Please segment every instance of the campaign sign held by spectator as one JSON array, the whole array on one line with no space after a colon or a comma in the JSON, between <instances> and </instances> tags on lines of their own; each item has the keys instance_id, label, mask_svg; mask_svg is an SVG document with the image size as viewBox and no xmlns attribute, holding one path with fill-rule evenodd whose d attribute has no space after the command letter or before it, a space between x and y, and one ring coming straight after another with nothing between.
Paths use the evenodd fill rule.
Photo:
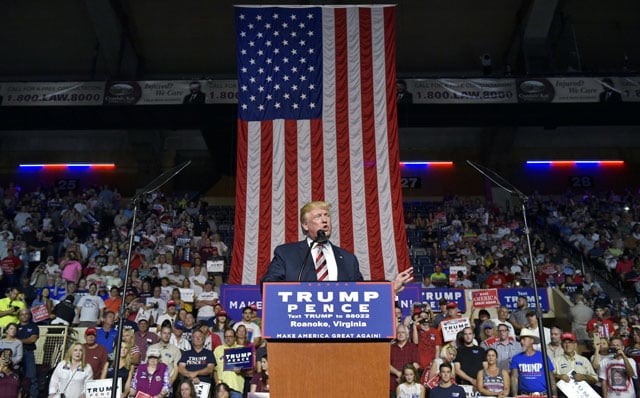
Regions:
<instances>
[{"instance_id":1,"label":"campaign sign held by spectator","mask_svg":"<svg viewBox=\"0 0 640 398\"><path fill-rule=\"evenodd\" d=\"M85 386L85 398L111 398L112 384L112 379L102 379L100 380L92 380L87 382ZM119 398L121 395L122 386L121 388L122 379L118 377L117 386L116 397Z\"/></svg>"},{"instance_id":2,"label":"campaign sign held by spectator","mask_svg":"<svg viewBox=\"0 0 640 398\"><path fill-rule=\"evenodd\" d=\"M458 305L459 311L463 314L466 310L466 303L464 294L465 290L463 289L437 288L431 288L427 289L422 289L422 302L426 302L430 305L434 312L439 312L439 300L443 298L450 302L455 301Z\"/></svg>"},{"instance_id":3,"label":"campaign sign held by spectator","mask_svg":"<svg viewBox=\"0 0 640 398\"><path fill-rule=\"evenodd\" d=\"M474 307L479 309L484 308L491 308L498 307L500 304L498 296L498 289L484 289L482 290L474 290L470 292L471 299Z\"/></svg>"},{"instance_id":4,"label":"campaign sign held by spectator","mask_svg":"<svg viewBox=\"0 0 640 398\"><path fill-rule=\"evenodd\" d=\"M443 339L446 342L450 342L455 340L458 332L462 330L466 327L470 327L470 323L468 318L458 318L454 319L443 320L441 323L442 327Z\"/></svg>"},{"instance_id":5,"label":"campaign sign held by spectator","mask_svg":"<svg viewBox=\"0 0 640 398\"><path fill-rule=\"evenodd\" d=\"M255 304L258 308L258 317L261 317L262 311L262 296L260 290L260 286L256 285L227 285L225 284L221 286L220 293L220 302L226 311L230 319L237 320L241 320L243 309L248 306Z\"/></svg>"},{"instance_id":6,"label":"campaign sign held by spectator","mask_svg":"<svg viewBox=\"0 0 640 398\"><path fill-rule=\"evenodd\" d=\"M225 371L233 371L236 369L252 369L254 365L254 352L253 347L240 347L236 348L228 348L224 350L224 354L223 365Z\"/></svg>"},{"instance_id":7,"label":"campaign sign held by spectator","mask_svg":"<svg viewBox=\"0 0 640 398\"><path fill-rule=\"evenodd\" d=\"M517 310L517 297L522 296L527 297L529 308L535 308L535 303L534 288L511 288L509 289L499 289L498 292L500 303L500 305L507 307L510 311ZM547 288L542 288L538 290L540 303L543 312L549 312L549 302Z\"/></svg>"},{"instance_id":8,"label":"campaign sign held by spectator","mask_svg":"<svg viewBox=\"0 0 640 398\"><path fill-rule=\"evenodd\" d=\"M413 303L420 302L421 294L421 284L417 283L410 283L412 284L407 284L403 290L397 294L398 299L398 303L402 310L403 318L412 315Z\"/></svg>"},{"instance_id":9,"label":"campaign sign held by spectator","mask_svg":"<svg viewBox=\"0 0 640 398\"><path fill-rule=\"evenodd\" d=\"M395 320L393 284L389 282L373 282L345 283L341 282L319 283L264 283L263 334L264 338L297 340L304 339L364 340L381 339L392 339L395 335Z\"/></svg>"},{"instance_id":10,"label":"campaign sign held by spectator","mask_svg":"<svg viewBox=\"0 0 640 398\"><path fill-rule=\"evenodd\" d=\"M199 398L208 398L211 385L212 384L205 382L201 381L198 383L193 385L196 393L196 397Z\"/></svg>"}]
</instances>

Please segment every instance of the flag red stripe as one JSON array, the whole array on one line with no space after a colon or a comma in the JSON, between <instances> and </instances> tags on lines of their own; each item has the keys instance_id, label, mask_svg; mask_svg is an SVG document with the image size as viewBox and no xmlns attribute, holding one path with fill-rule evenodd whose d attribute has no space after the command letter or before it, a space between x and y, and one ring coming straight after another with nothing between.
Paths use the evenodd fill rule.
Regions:
<instances>
[{"instance_id":1,"label":"flag red stripe","mask_svg":"<svg viewBox=\"0 0 640 398\"><path fill-rule=\"evenodd\" d=\"M272 210L272 191L273 153L273 121L261 121L261 138L260 199L259 219L261 225L270 226L272 222L271 218ZM260 234L260 238L257 243L258 247L257 260L257 276L264 275L270 261L271 241L271 234ZM249 226L255 228L260 228L260 225Z\"/></svg>"},{"instance_id":2,"label":"flag red stripe","mask_svg":"<svg viewBox=\"0 0 640 398\"><path fill-rule=\"evenodd\" d=\"M373 74L372 53L371 9L365 8L359 8L360 30L359 34L360 40L360 65L362 120L362 137L365 187L366 199L367 228L369 232L367 241L368 245L371 280L385 280L384 267L380 267L382 258L382 250L380 236L380 214L379 205L377 159L375 134L374 95L373 90L374 78Z\"/></svg>"},{"instance_id":3,"label":"flag red stripe","mask_svg":"<svg viewBox=\"0 0 640 398\"><path fill-rule=\"evenodd\" d=\"M349 133L349 109L348 104L349 94L348 79L347 26L346 9L335 9L334 15L335 23L335 64L336 108L335 113L337 161L338 187L340 246L350 251L354 250L352 205L351 184L351 167Z\"/></svg>"},{"instance_id":4,"label":"flag red stripe","mask_svg":"<svg viewBox=\"0 0 640 398\"><path fill-rule=\"evenodd\" d=\"M324 200L324 149L324 133L321 120L317 119L312 119L310 122L310 130L311 137L310 141L311 159L311 182L312 200Z\"/></svg>"},{"instance_id":5,"label":"flag red stripe","mask_svg":"<svg viewBox=\"0 0 640 398\"><path fill-rule=\"evenodd\" d=\"M393 207L394 228L398 271L403 271L410 267L402 201L402 192L400 179L398 133L396 95L396 60L395 56L396 48L395 25L395 7L389 7L384 9L384 26L386 46L386 76L387 98L387 134L389 158L389 174Z\"/></svg>"},{"instance_id":6,"label":"flag red stripe","mask_svg":"<svg viewBox=\"0 0 640 398\"><path fill-rule=\"evenodd\" d=\"M298 209L300 207L298 203L298 150L298 132L296 120L285 120L285 199L285 242L291 242L299 240L299 232Z\"/></svg>"},{"instance_id":7,"label":"flag red stripe","mask_svg":"<svg viewBox=\"0 0 640 398\"><path fill-rule=\"evenodd\" d=\"M247 183L246 179L247 175L247 154L248 132L247 122L238 119L237 122L238 127L237 132L237 155L236 178L236 197L235 214L234 241L233 252L232 256L234 264L242 264L242 260L244 256L245 244L245 223L246 205ZM240 266L232 266L230 270L229 283L234 284L241 284L244 267Z\"/></svg>"}]
</instances>

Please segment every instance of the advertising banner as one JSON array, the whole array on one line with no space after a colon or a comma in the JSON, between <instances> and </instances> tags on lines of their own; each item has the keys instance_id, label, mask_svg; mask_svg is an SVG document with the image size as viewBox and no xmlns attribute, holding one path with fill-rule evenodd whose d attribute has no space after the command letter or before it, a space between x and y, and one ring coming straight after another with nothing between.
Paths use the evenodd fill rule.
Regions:
<instances>
[{"instance_id":1,"label":"advertising banner","mask_svg":"<svg viewBox=\"0 0 640 398\"><path fill-rule=\"evenodd\" d=\"M20 82L18 83L3 83L2 102L2 106L93 106L102 105L105 82Z\"/></svg>"},{"instance_id":2,"label":"advertising banner","mask_svg":"<svg viewBox=\"0 0 640 398\"><path fill-rule=\"evenodd\" d=\"M527 297L529 308L535 308L535 297L533 288L511 288L509 289L499 289L498 294L501 306L506 306L510 311L517 310L517 297L522 296ZM548 293L546 288L538 289L540 302L543 312L549 312L549 304Z\"/></svg>"},{"instance_id":3,"label":"advertising banner","mask_svg":"<svg viewBox=\"0 0 640 398\"><path fill-rule=\"evenodd\" d=\"M399 305L402 310L403 319L407 316L411 316L414 303L420 303L421 297L421 283L410 283L412 284L407 284L403 290L397 294L397 300Z\"/></svg>"},{"instance_id":4,"label":"advertising banner","mask_svg":"<svg viewBox=\"0 0 640 398\"><path fill-rule=\"evenodd\" d=\"M490 103L517 103L517 97L515 79L501 79L477 78L475 79L415 79L407 80L407 90L412 93L413 103L417 104L421 103L436 104L467 104Z\"/></svg>"},{"instance_id":5,"label":"advertising banner","mask_svg":"<svg viewBox=\"0 0 640 398\"><path fill-rule=\"evenodd\" d=\"M254 304L258 307L258 317L262 317L262 294L261 294L259 285L229 285L223 284L220 289L220 301L223 307L227 312L230 319L239 320L242 318L242 311L244 307Z\"/></svg>"},{"instance_id":6,"label":"advertising banner","mask_svg":"<svg viewBox=\"0 0 640 398\"><path fill-rule=\"evenodd\" d=\"M319 283L264 283L264 308L262 322L262 334L266 338L297 340L309 339L336 340L356 340L391 339L395 337L395 320L393 284L389 282L373 282L345 283L339 282Z\"/></svg>"}]
</instances>

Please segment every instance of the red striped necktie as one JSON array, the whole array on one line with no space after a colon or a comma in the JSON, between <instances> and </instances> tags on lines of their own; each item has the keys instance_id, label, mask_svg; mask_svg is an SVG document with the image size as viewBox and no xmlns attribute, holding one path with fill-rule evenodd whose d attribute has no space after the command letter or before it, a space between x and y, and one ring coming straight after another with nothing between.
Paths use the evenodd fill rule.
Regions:
<instances>
[{"instance_id":1,"label":"red striped necktie","mask_svg":"<svg viewBox=\"0 0 640 398\"><path fill-rule=\"evenodd\" d=\"M323 244L319 243L316 247L318 248L318 253L315 259L317 278L318 281L323 281L327 278L328 274L328 269L326 259L323 252Z\"/></svg>"}]
</instances>

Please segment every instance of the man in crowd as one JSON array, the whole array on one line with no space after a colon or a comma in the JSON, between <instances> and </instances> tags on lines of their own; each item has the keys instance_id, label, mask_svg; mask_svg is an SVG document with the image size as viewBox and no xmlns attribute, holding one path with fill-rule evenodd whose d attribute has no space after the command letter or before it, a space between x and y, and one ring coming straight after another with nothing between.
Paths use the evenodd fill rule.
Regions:
<instances>
[{"instance_id":1,"label":"man in crowd","mask_svg":"<svg viewBox=\"0 0 640 398\"><path fill-rule=\"evenodd\" d=\"M98 291L96 283L91 283L89 287L89 295L82 296L78 302L77 307L78 318L80 327L88 327L96 325L99 319L103 318L103 314L105 306L103 299L97 295Z\"/></svg>"},{"instance_id":2,"label":"man in crowd","mask_svg":"<svg viewBox=\"0 0 640 398\"><path fill-rule=\"evenodd\" d=\"M85 343L84 345L86 362L92 367L94 379L102 379L106 378L108 367L108 354L106 348L96 342L97 330L95 327L91 326L85 330Z\"/></svg>"},{"instance_id":3,"label":"man in crowd","mask_svg":"<svg viewBox=\"0 0 640 398\"><path fill-rule=\"evenodd\" d=\"M591 319L593 314L593 310L585 304L585 297L579 293L574 295L575 304L570 308L570 312L572 324L572 333L574 333L579 343L583 344L590 340L590 337L587 331L587 324Z\"/></svg>"},{"instance_id":4,"label":"man in crowd","mask_svg":"<svg viewBox=\"0 0 640 398\"><path fill-rule=\"evenodd\" d=\"M622 339L616 336L610 339L609 347L616 350L615 356L601 359L599 367L598 376L602 383L602 394L603 398L636 398L634 386L632 379L637 378L637 366L635 361L624 353L624 347Z\"/></svg>"},{"instance_id":5,"label":"man in crowd","mask_svg":"<svg viewBox=\"0 0 640 398\"><path fill-rule=\"evenodd\" d=\"M529 311L528 306L528 301L526 296L518 296L516 305L517 309L510 314L509 320L518 334L522 328L526 327L528 322L526 316L527 312Z\"/></svg>"},{"instance_id":6,"label":"man in crowd","mask_svg":"<svg viewBox=\"0 0 640 398\"><path fill-rule=\"evenodd\" d=\"M176 346L183 352L187 351L191 349L191 344L186 337L183 336L184 331L186 328L184 322L180 320L175 321L173 329L174 331L173 335L171 336L170 343Z\"/></svg>"},{"instance_id":7,"label":"man in crowd","mask_svg":"<svg viewBox=\"0 0 640 398\"><path fill-rule=\"evenodd\" d=\"M514 356L522 351L522 345L510 336L508 327L504 324L500 324L497 326L498 340L486 347L488 348L493 348L497 351L498 357L497 364L500 369L510 371L510 364L513 357Z\"/></svg>"},{"instance_id":8,"label":"man in crowd","mask_svg":"<svg viewBox=\"0 0 640 398\"><path fill-rule=\"evenodd\" d=\"M594 311L596 315L590 320L587 323L586 329L589 336L593 337L593 333L599 333L601 337L605 338L609 338L614 335L615 330L615 326L612 320L604 317L604 306L600 304L596 303Z\"/></svg>"},{"instance_id":9,"label":"man in crowd","mask_svg":"<svg viewBox=\"0 0 640 398\"><path fill-rule=\"evenodd\" d=\"M184 377L189 379L195 384L202 382L213 384L212 375L216 366L216 359L211 351L204 348L204 335L200 330L196 329L192 335L192 349L183 353L178 364L179 374Z\"/></svg>"},{"instance_id":10,"label":"man in crowd","mask_svg":"<svg viewBox=\"0 0 640 398\"><path fill-rule=\"evenodd\" d=\"M474 333L472 327L465 327L462 331L462 344L458 343L458 349L456 357L454 361L456 380L459 384L473 385L477 389L477 382L476 378L479 370L481 370L486 354L485 350L474 344Z\"/></svg>"},{"instance_id":11,"label":"man in crowd","mask_svg":"<svg viewBox=\"0 0 640 398\"><path fill-rule=\"evenodd\" d=\"M36 363L35 358L36 342L39 337L39 328L31 319L31 314L29 310L24 308L19 311L19 323L16 337L23 343L23 354L22 365L24 376L29 379L29 387L30 397L38 397L38 385Z\"/></svg>"},{"instance_id":12,"label":"man in crowd","mask_svg":"<svg viewBox=\"0 0 640 398\"><path fill-rule=\"evenodd\" d=\"M261 335L260 328L254 323L251 320L253 316L253 309L249 306L243 307L242 320L233 325L234 332L240 325L244 325L247 329L248 335L252 339L255 346L259 345Z\"/></svg>"},{"instance_id":13,"label":"man in crowd","mask_svg":"<svg viewBox=\"0 0 640 398\"><path fill-rule=\"evenodd\" d=\"M563 346L561 341L561 337L563 330L555 326L550 329L550 339L547 343L547 354L552 360L557 357L562 355L564 351Z\"/></svg>"},{"instance_id":14,"label":"man in crowd","mask_svg":"<svg viewBox=\"0 0 640 398\"><path fill-rule=\"evenodd\" d=\"M500 306L497 311L497 318L492 318L491 321L497 326L504 324L509 330L509 334L512 338L516 339L516 332L514 327L509 320L509 309L504 306Z\"/></svg>"},{"instance_id":15,"label":"man in crowd","mask_svg":"<svg viewBox=\"0 0 640 398\"><path fill-rule=\"evenodd\" d=\"M19 291L17 287L12 287L7 290L6 297L0 300L0 326L3 330L10 323L18 323L19 321L18 315L20 310L26 308L24 301L18 299Z\"/></svg>"},{"instance_id":16,"label":"man in crowd","mask_svg":"<svg viewBox=\"0 0 640 398\"><path fill-rule=\"evenodd\" d=\"M218 301L218 295L213 289L213 281L208 279L204 283L204 289L196 299L195 306L198 310L197 315L197 321L208 321L215 316L214 306ZM244 310L243 312L243 319L244 317Z\"/></svg>"},{"instance_id":17,"label":"man in crowd","mask_svg":"<svg viewBox=\"0 0 640 398\"><path fill-rule=\"evenodd\" d=\"M150 346L148 350L156 349L160 354L160 360L168 366L170 374L170 379L172 384L176 380L178 373L178 367L182 354L179 348L171 343L172 331L171 325L167 325L160 328L160 337L159 342Z\"/></svg>"},{"instance_id":18,"label":"man in crowd","mask_svg":"<svg viewBox=\"0 0 640 398\"><path fill-rule=\"evenodd\" d=\"M138 331L134 332L135 343L138 347L140 351L141 358L146 358L146 353L149 346L158 342L158 335L154 333L148 331L149 327L149 321L145 318L141 318L138 322Z\"/></svg>"},{"instance_id":19,"label":"man in crowd","mask_svg":"<svg viewBox=\"0 0 640 398\"><path fill-rule=\"evenodd\" d=\"M520 335L523 351L512 358L511 365L511 391L513 396L520 394L528 395L533 394L547 394L547 386L542 353L534 349L534 344L540 344L539 336L534 330L527 328L523 328ZM550 373L555 370L551 361L547 358ZM555 396L555 383L551 387Z\"/></svg>"},{"instance_id":20,"label":"man in crowd","mask_svg":"<svg viewBox=\"0 0 640 398\"><path fill-rule=\"evenodd\" d=\"M577 340L575 335L569 331L561 334L563 353L553 359L553 363L555 372L553 373L556 381L562 380L569 383L572 379L578 382L585 381L592 386L595 386L598 380L597 375L588 359L576 353Z\"/></svg>"},{"instance_id":21,"label":"man in crowd","mask_svg":"<svg viewBox=\"0 0 640 398\"><path fill-rule=\"evenodd\" d=\"M431 325L430 312L421 311L419 320L413 323L411 336L413 343L417 345L419 356L419 365L415 368L428 369L433 359L439 356L442 343L442 335ZM403 371L401 366L398 370Z\"/></svg>"},{"instance_id":22,"label":"man in crowd","mask_svg":"<svg viewBox=\"0 0 640 398\"><path fill-rule=\"evenodd\" d=\"M117 332L114 327L115 318L115 314L112 312L107 310L105 312L101 328L97 328L97 335L96 339L97 343L103 346L107 349L108 354L112 353L114 349L115 343L117 340Z\"/></svg>"},{"instance_id":23,"label":"man in crowd","mask_svg":"<svg viewBox=\"0 0 640 398\"><path fill-rule=\"evenodd\" d=\"M167 303L167 309L166 313L159 315L156 323L158 327L161 327L166 320L167 320L173 325L177 319L176 302L173 300L168 300Z\"/></svg>"},{"instance_id":24,"label":"man in crowd","mask_svg":"<svg viewBox=\"0 0 640 398\"><path fill-rule=\"evenodd\" d=\"M462 398L466 397L466 393L464 389L457 385L453 384L453 371L450 363L444 361L439 368L439 374L440 378L439 385L431 390L429 396L431 398L451 398L455 397Z\"/></svg>"},{"instance_id":25,"label":"man in crowd","mask_svg":"<svg viewBox=\"0 0 640 398\"><path fill-rule=\"evenodd\" d=\"M390 383L390 390L392 394L394 393L401 377L404 365L408 363L413 364L416 369L420 368L419 363L419 355L417 345L409 341L408 330L406 326L402 324L398 324L396 331L396 340L391 346Z\"/></svg>"},{"instance_id":26,"label":"man in crowd","mask_svg":"<svg viewBox=\"0 0 640 398\"><path fill-rule=\"evenodd\" d=\"M236 336L233 329L228 329L224 331L223 340L223 344L217 347L214 351L214 355L216 362L216 371L214 375L216 384L223 382L227 384L232 389L231 398L241 398L244 387L244 378L241 369L227 370L224 369L224 349L240 347L240 346L236 344Z\"/></svg>"}]
</instances>

